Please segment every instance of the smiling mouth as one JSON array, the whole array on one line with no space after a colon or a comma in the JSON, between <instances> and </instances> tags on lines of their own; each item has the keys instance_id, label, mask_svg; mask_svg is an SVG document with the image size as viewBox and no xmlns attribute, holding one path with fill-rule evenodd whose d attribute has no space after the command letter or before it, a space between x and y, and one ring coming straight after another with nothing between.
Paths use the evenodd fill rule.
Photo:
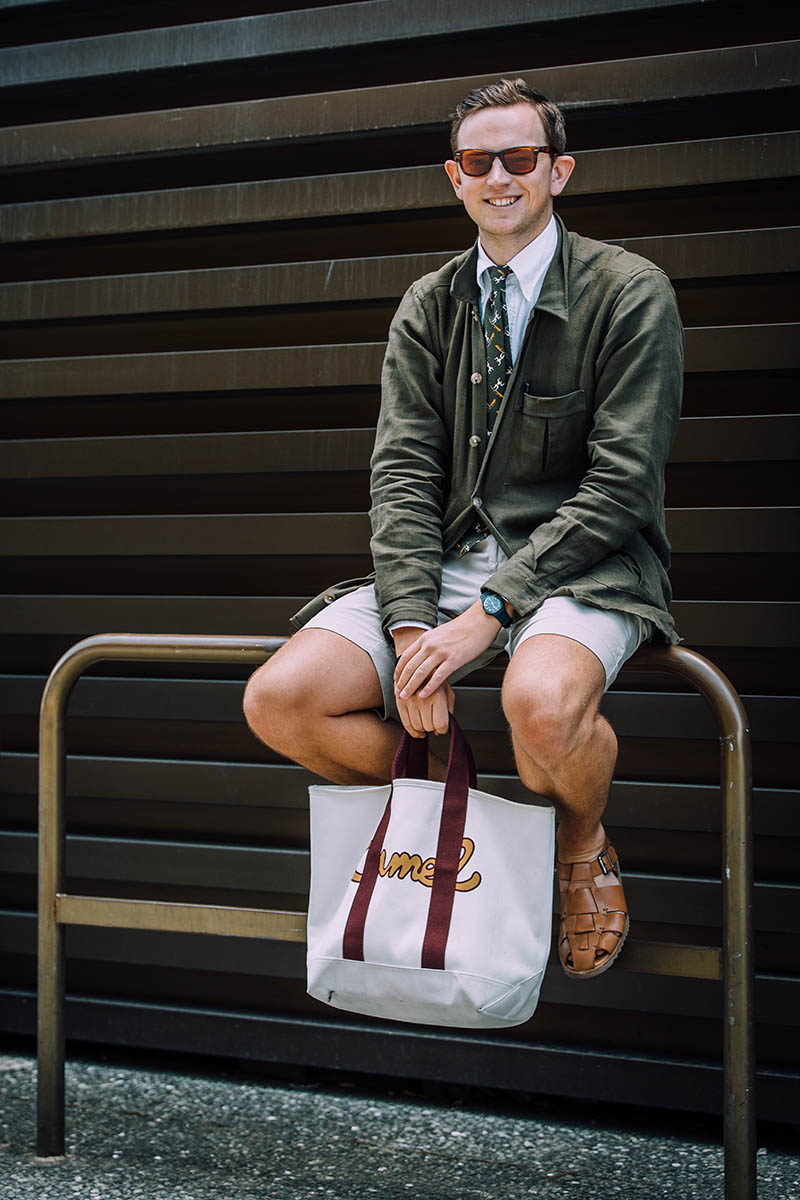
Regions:
<instances>
[{"instance_id":1,"label":"smiling mouth","mask_svg":"<svg viewBox=\"0 0 800 1200\"><path fill-rule=\"evenodd\" d=\"M494 207L509 207L516 203L519 198L517 195L513 197L497 198L496 199L488 198L487 203Z\"/></svg>"}]
</instances>

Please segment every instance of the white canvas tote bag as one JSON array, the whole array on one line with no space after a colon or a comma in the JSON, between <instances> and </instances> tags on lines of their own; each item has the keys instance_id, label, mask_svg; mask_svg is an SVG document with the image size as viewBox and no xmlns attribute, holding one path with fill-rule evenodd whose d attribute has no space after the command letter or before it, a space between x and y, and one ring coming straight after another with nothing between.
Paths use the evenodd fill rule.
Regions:
<instances>
[{"instance_id":1,"label":"white canvas tote bag","mask_svg":"<svg viewBox=\"0 0 800 1200\"><path fill-rule=\"evenodd\" d=\"M447 784L427 780L427 739L402 738L393 766L390 786L311 786L311 885L308 924L307 982L309 994L337 1008L400 1021L462 1027L498 1027L523 1023L534 1013L550 949L554 850L554 808L520 804L476 790L475 764L465 738L451 716Z\"/></svg>"}]
</instances>

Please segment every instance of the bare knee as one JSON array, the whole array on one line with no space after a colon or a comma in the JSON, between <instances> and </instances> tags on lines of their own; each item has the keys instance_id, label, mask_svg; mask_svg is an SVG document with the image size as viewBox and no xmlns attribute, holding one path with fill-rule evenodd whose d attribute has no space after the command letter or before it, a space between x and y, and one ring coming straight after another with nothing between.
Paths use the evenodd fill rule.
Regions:
<instances>
[{"instance_id":1,"label":"bare knee","mask_svg":"<svg viewBox=\"0 0 800 1200\"><path fill-rule=\"evenodd\" d=\"M301 674L285 667L279 655L258 668L249 679L244 692L243 705L244 716L251 730L263 741L277 751L291 755L291 748L298 730L307 724L310 691Z\"/></svg>"},{"instance_id":2,"label":"bare knee","mask_svg":"<svg viewBox=\"0 0 800 1200\"><path fill-rule=\"evenodd\" d=\"M568 682L554 681L538 682L535 688L528 689L513 687L503 692L503 708L514 737L534 762L549 773L557 772L583 742L596 733L597 714L593 707L577 706ZM613 733L607 723L603 723L613 739Z\"/></svg>"}]
</instances>

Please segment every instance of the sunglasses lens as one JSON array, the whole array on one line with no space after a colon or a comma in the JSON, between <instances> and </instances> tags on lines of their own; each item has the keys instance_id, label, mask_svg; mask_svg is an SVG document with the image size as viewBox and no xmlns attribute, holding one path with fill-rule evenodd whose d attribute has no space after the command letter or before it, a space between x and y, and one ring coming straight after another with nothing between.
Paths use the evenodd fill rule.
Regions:
<instances>
[{"instance_id":1,"label":"sunglasses lens","mask_svg":"<svg viewBox=\"0 0 800 1200\"><path fill-rule=\"evenodd\" d=\"M490 154L480 150L466 150L462 152L460 163L461 168L467 175L476 177L488 174L491 168L492 162L492 158Z\"/></svg>"},{"instance_id":2,"label":"sunglasses lens","mask_svg":"<svg viewBox=\"0 0 800 1200\"><path fill-rule=\"evenodd\" d=\"M537 157L536 151L529 147L518 147L505 151L503 156L506 169L510 174L526 174L532 172L535 168Z\"/></svg>"}]
</instances>

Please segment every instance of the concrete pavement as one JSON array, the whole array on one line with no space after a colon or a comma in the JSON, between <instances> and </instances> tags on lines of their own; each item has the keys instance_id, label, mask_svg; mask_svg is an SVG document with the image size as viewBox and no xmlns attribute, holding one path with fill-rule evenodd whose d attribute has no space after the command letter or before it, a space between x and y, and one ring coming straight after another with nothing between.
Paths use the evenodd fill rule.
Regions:
<instances>
[{"instance_id":1,"label":"concrete pavement","mask_svg":"<svg viewBox=\"0 0 800 1200\"><path fill-rule=\"evenodd\" d=\"M47 1162L35 1160L35 1060L14 1045L0 1052L0 1197L4 1200L410 1200L566 1200L619 1197L623 1200L723 1200L723 1162L717 1122L658 1114L650 1118L630 1112L511 1097L473 1103L474 1096L442 1102L410 1093L338 1082L282 1083L206 1060L161 1061L154 1056L69 1059L67 1069L67 1159ZM758 1151L759 1200L799 1200L800 1158L781 1131Z\"/></svg>"}]
</instances>

